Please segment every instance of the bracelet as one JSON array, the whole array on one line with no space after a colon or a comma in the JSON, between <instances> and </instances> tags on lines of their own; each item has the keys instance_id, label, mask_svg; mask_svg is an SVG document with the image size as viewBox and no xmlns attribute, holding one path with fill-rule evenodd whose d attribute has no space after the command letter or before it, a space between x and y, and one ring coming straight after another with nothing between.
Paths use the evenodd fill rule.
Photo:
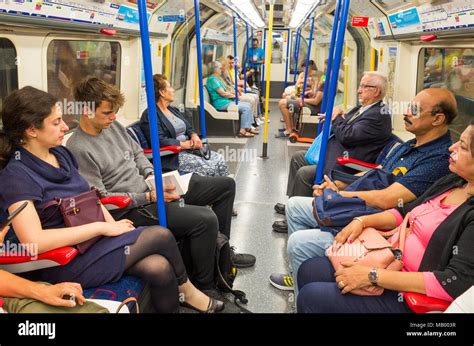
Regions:
<instances>
[{"instance_id":1,"label":"bracelet","mask_svg":"<svg viewBox=\"0 0 474 346\"><path fill-rule=\"evenodd\" d=\"M353 220L357 220L358 221L362 224L364 230L366 227L364 221L359 217L354 217Z\"/></svg>"}]
</instances>

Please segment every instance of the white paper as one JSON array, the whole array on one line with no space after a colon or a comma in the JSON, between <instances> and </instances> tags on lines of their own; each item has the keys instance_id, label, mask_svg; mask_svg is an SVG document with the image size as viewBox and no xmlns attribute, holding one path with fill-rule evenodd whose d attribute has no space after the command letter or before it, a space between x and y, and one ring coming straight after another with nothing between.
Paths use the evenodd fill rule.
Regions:
<instances>
[{"instance_id":1,"label":"white paper","mask_svg":"<svg viewBox=\"0 0 474 346\"><path fill-rule=\"evenodd\" d=\"M189 185L189 183L193 173L189 173L181 176L178 171L175 170L162 175L163 186L172 185L176 187L175 193L181 196L187 193ZM155 191L155 184L154 175L145 180L147 185L150 190Z\"/></svg>"}]
</instances>

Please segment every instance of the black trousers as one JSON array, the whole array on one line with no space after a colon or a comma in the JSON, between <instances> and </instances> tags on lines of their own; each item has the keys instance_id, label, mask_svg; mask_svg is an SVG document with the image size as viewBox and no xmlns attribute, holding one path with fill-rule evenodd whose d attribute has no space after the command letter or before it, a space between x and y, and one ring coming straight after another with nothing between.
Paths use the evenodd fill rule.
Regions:
<instances>
[{"instance_id":1,"label":"black trousers","mask_svg":"<svg viewBox=\"0 0 474 346\"><path fill-rule=\"evenodd\" d=\"M313 192L312 187L314 184L314 178L315 180L317 166L309 164L305 157L306 151L298 151L293 155L291 159L288 179L287 188L287 194L290 198L295 196L312 197Z\"/></svg>"},{"instance_id":2,"label":"black trousers","mask_svg":"<svg viewBox=\"0 0 474 346\"><path fill-rule=\"evenodd\" d=\"M214 268L216 241L218 231L230 237L233 202L235 197L235 183L233 179L226 177L203 177L194 174L191 179L187 193L184 197L184 205L177 201L166 203L166 209L167 225L175 237L182 245L184 261L187 265L188 274L195 285L201 289L213 288L214 282ZM158 224L157 205L153 203L145 206L123 210L112 210L111 214L117 219L129 219L133 221L135 226L150 226Z\"/></svg>"}]
</instances>

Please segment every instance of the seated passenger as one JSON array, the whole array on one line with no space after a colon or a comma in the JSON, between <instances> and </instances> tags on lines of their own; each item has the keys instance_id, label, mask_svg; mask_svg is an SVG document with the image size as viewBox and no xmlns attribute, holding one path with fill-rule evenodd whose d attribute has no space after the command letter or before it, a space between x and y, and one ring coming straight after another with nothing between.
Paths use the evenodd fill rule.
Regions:
<instances>
[{"instance_id":1,"label":"seated passenger","mask_svg":"<svg viewBox=\"0 0 474 346\"><path fill-rule=\"evenodd\" d=\"M66 228L63 217L57 207L42 208L56 198L71 197L90 190L90 186L80 175L75 160L70 151L61 145L64 135L68 128L62 119L61 109L53 96L32 87L25 87L14 92L5 99L2 112L3 132L0 136L0 191L0 210L12 212L27 200L29 205L13 220L15 234L21 244L35 244L39 253L66 246L72 246L98 236L104 236L83 254L79 254L66 265L38 270L20 275L35 281L45 281L50 283L75 282L85 288L96 287L119 280L125 274L139 277L151 285L152 303L157 312L177 312L179 305L178 293L182 292L188 303L200 310L218 311L223 308L223 303L208 297L194 287L187 277L185 267L175 240L170 231L159 226L135 228L130 220L115 221L105 207L101 206L106 221Z\"/></svg>"},{"instance_id":2,"label":"seated passenger","mask_svg":"<svg viewBox=\"0 0 474 346\"><path fill-rule=\"evenodd\" d=\"M131 219L136 226L149 226L158 224L158 216L156 202L156 190L150 190L144 179L154 177L153 165L148 161L139 145L128 135L126 130L116 119L116 113L125 101L123 95L115 86L109 85L94 77L89 77L78 84L74 91L76 102L95 104L95 111L84 109L80 119L80 123L68 141L67 146L75 156L81 173L91 186L95 186L103 195L118 195L131 197L132 202L128 208L112 210L112 215L117 219ZM183 240L189 243L190 253L194 270L192 279L200 289L214 288L214 257L218 230L230 239L232 211L235 194L235 182L232 178L219 176L210 177L193 174L190 180L188 191L183 197L185 204L179 202L180 196L174 193L175 186L164 186L164 194L166 205L166 215L169 228L178 241ZM236 254L233 258L236 266L253 266L256 258L250 255ZM213 209L206 208L209 204Z\"/></svg>"},{"instance_id":3,"label":"seated passenger","mask_svg":"<svg viewBox=\"0 0 474 346\"><path fill-rule=\"evenodd\" d=\"M107 309L91 301L86 301L80 284L71 282L60 283L53 285L43 282L33 282L20 277L0 269L0 308L9 313L109 313ZM0 246L4 246L4 239L10 227L6 226L0 232ZM8 255L3 248L1 255Z\"/></svg>"},{"instance_id":4,"label":"seated passenger","mask_svg":"<svg viewBox=\"0 0 474 346\"><path fill-rule=\"evenodd\" d=\"M229 169L223 157L219 153L212 151L208 161L201 156L193 154L193 150L202 150L203 144L199 136L177 108L170 106L174 99L174 90L164 76L160 75L153 75L154 84L160 146L180 146L184 150L176 155L169 155L161 158L162 168L163 172L178 170L182 173L194 173L204 176L229 176ZM140 128L149 144L151 143L148 110L144 110L140 120Z\"/></svg>"},{"instance_id":5,"label":"seated passenger","mask_svg":"<svg viewBox=\"0 0 474 346\"><path fill-rule=\"evenodd\" d=\"M367 206L384 210L395 207L401 203L408 203L419 197L435 182L449 173L448 164L449 154L448 149L452 142L448 126L456 116L457 112L456 101L453 94L446 89L425 89L415 96L405 115L405 129L417 137L399 146L382 162L381 169L394 175L395 182L383 190L359 191L343 191L345 185L340 182L336 182L341 190L340 195L344 197L358 197L364 200ZM288 253L291 270L296 273L299 267L306 259L316 256L322 256L325 250L333 241L334 237L332 233L321 231L313 213L313 197L294 197L289 200L286 212L288 220ZM337 190L333 183L326 182L320 186L315 184L315 196L319 196L324 187ZM272 282L279 282L282 275L272 275Z\"/></svg>"},{"instance_id":6,"label":"seated passenger","mask_svg":"<svg viewBox=\"0 0 474 346\"><path fill-rule=\"evenodd\" d=\"M245 93L243 86L243 80L240 84L240 77L238 80L239 102L244 102L249 103L252 107L253 116L258 126L262 123L257 119L261 116L259 104L259 96L256 94L251 92ZM235 78L234 63L235 61L233 56L229 55L226 59L223 65L224 66L223 71L221 77L225 84L227 90L234 90L235 94Z\"/></svg>"},{"instance_id":7,"label":"seated passenger","mask_svg":"<svg viewBox=\"0 0 474 346\"><path fill-rule=\"evenodd\" d=\"M354 108L345 114L340 110L335 108L332 119L332 132L327 144L327 152L324 169L325 174L334 169L349 173L355 173L355 171L337 164L336 158L346 155L356 159L373 163L380 152L390 140L391 132L391 116L389 111L382 101L385 96L388 83L386 77L377 72L366 72L362 78L358 91L360 106ZM291 159L287 185L287 194L290 198L294 196L312 196L313 191L312 187L314 183L317 166L309 164L305 157L306 151L298 151ZM286 221L276 221L273 226L274 230L286 232ZM278 213L285 214L285 204L277 203L274 208Z\"/></svg>"},{"instance_id":8,"label":"seated passenger","mask_svg":"<svg viewBox=\"0 0 474 346\"><path fill-rule=\"evenodd\" d=\"M297 311L301 313L401 313L410 311L404 300L400 299L400 292L415 292L451 302L474 285L474 206L473 202L474 188L474 126L470 125L463 133L459 141L450 147L449 167L451 174L439 180L413 202L401 207L376 214L361 217L360 221L354 220L335 237L335 247L354 240L361 234L364 227L373 227L380 230L390 230L401 224L405 215L411 211L409 219L412 224L412 229L406 240L405 247L402 258L403 268L400 272L373 268L357 264L349 264L335 272L327 257L317 257L304 262L298 272L298 284L300 291L297 301ZM386 289L381 296L366 297L349 294L352 290L373 285Z\"/></svg>"},{"instance_id":9,"label":"seated passenger","mask_svg":"<svg viewBox=\"0 0 474 346\"><path fill-rule=\"evenodd\" d=\"M279 101L279 107L285 122L286 128L276 137L285 137L290 135L293 130L299 130L294 127L295 119L301 111L301 105L303 101L301 89L304 87L304 80L301 84L297 84L295 90L295 94L284 98ZM320 83L320 80L322 73L318 71L311 71L308 78L307 85L307 89L304 95L304 106L310 109L312 115L318 115L320 112L321 102L323 97L324 83Z\"/></svg>"},{"instance_id":10,"label":"seated passenger","mask_svg":"<svg viewBox=\"0 0 474 346\"><path fill-rule=\"evenodd\" d=\"M233 102L232 100L235 99L235 94L227 89L224 82L221 77L223 71L222 64L216 60L212 65L212 74L207 78L206 86L210 96L213 107L220 111L226 111ZM240 118L240 126L239 137L254 137L255 134L258 134L258 131L252 129L253 118L252 107L249 103L243 102L239 102L238 106Z\"/></svg>"}]
</instances>

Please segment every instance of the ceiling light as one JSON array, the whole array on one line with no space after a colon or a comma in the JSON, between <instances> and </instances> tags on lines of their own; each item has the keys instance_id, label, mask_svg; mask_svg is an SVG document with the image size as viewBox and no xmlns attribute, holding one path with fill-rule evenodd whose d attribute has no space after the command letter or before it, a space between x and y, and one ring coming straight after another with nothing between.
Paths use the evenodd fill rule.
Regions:
<instances>
[{"instance_id":1,"label":"ceiling light","mask_svg":"<svg viewBox=\"0 0 474 346\"><path fill-rule=\"evenodd\" d=\"M303 22L307 17L310 12L311 14L318 5L319 5L320 1L321 0L297 0L297 1L296 5L292 14L292 18L290 22L290 27L293 28L298 28Z\"/></svg>"},{"instance_id":2,"label":"ceiling light","mask_svg":"<svg viewBox=\"0 0 474 346\"><path fill-rule=\"evenodd\" d=\"M239 15L243 20L256 29L261 28L265 26L265 24L258 11L251 0L223 0L223 2Z\"/></svg>"}]
</instances>

